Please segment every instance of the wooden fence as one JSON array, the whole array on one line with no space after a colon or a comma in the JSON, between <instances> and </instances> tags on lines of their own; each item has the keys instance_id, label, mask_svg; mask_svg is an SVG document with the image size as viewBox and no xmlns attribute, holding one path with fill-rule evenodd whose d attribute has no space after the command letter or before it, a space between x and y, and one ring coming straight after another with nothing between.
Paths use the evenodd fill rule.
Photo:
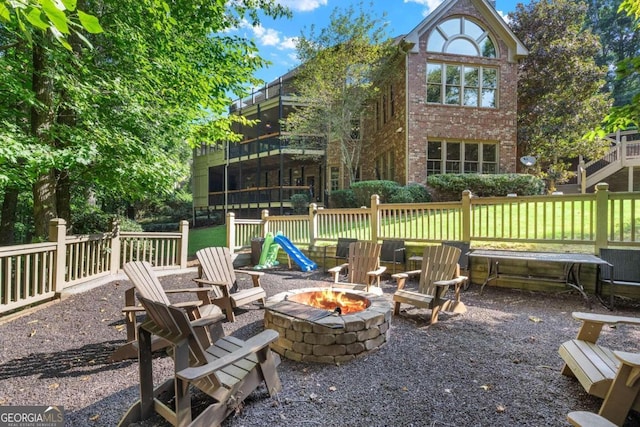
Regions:
<instances>
[{"instance_id":1,"label":"wooden fence","mask_svg":"<svg viewBox=\"0 0 640 427\"><path fill-rule=\"evenodd\" d=\"M600 248L612 246L629 246L640 247L640 193L627 192L615 193L609 192L606 182L596 185L596 192L591 194L526 196L477 198L465 190L460 201L450 202L403 204L381 204L377 195L371 196L371 207L356 209L323 209L311 204L307 215L287 216L271 216L264 210L261 220L242 220L229 213L227 220L227 245L234 251L249 248L251 239L265 236L267 232L282 232L295 244L310 247L336 241L340 237L346 237L377 241L387 239L401 239L408 242L437 243L447 240L486 242L532 243L538 244L587 245L593 246L593 252L598 255Z\"/></svg>"},{"instance_id":2,"label":"wooden fence","mask_svg":"<svg viewBox=\"0 0 640 427\"><path fill-rule=\"evenodd\" d=\"M121 232L115 223L112 232L89 235L66 235L66 222L62 219L55 219L50 222L49 231L49 242L5 247L0 247L0 315L32 304L55 298L67 287L105 276L117 274L126 262L138 260L148 261L157 268L187 268L188 221L181 221L178 232L149 233Z\"/></svg>"}]
</instances>

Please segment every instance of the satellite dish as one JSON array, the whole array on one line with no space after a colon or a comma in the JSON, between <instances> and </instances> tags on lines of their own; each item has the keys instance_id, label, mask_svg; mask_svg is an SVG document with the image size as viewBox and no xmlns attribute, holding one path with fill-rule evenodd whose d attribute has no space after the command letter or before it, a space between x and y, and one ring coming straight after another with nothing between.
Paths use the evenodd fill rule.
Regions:
<instances>
[{"instance_id":1,"label":"satellite dish","mask_svg":"<svg viewBox=\"0 0 640 427\"><path fill-rule=\"evenodd\" d=\"M536 158L533 156L524 156L520 158L521 163L526 166L533 166L536 162Z\"/></svg>"}]
</instances>

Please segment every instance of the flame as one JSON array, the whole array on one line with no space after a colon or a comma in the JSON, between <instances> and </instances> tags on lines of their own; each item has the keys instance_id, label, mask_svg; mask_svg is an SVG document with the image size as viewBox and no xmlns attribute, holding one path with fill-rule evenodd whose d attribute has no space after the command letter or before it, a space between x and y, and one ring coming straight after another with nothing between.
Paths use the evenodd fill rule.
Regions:
<instances>
[{"instance_id":1,"label":"flame","mask_svg":"<svg viewBox=\"0 0 640 427\"><path fill-rule=\"evenodd\" d=\"M339 306L341 314L349 314L365 310L368 306L368 300L365 298L360 298L343 291L342 292L329 289L315 291L296 295L294 298L290 298L300 303L317 308L333 311Z\"/></svg>"}]
</instances>

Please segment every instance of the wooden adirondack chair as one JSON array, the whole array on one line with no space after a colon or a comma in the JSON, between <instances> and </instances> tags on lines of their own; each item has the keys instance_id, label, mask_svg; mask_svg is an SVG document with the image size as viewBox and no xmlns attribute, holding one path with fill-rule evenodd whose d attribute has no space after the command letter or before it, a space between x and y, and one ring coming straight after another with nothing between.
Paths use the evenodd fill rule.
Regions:
<instances>
[{"instance_id":1,"label":"wooden adirondack chair","mask_svg":"<svg viewBox=\"0 0 640 427\"><path fill-rule=\"evenodd\" d=\"M348 262L330 269L329 272L334 275L334 282L332 287L337 288L342 288L359 290L363 290L381 295L383 290L380 287L380 276L386 271L386 267L380 265L380 260L381 244L368 241L357 241L349 244ZM340 282L340 274L343 269L348 269L347 282Z\"/></svg>"},{"instance_id":2,"label":"wooden adirondack chair","mask_svg":"<svg viewBox=\"0 0 640 427\"><path fill-rule=\"evenodd\" d=\"M150 264L146 262L136 261L125 264L123 269L135 287L125 290L125 306L123 310L125 317L125 324L127 332L127 343L114 351L107 360L111 362L137 357L138 353L137 326L137 320L136 315L146 310L136 304L135 291L140 295L170 304L167 294L175 294L188 293L197 295L198 301L186 301L174 304L188 310L189 316L195 329L202 339L212 341L223 335L221 321L225 318L220 308L212 303L208 294L208 289L200 287L194 288L183 288L168 290L163 288ZM156 337L153 343L153 351L168 347L168 343Z\"/></svg>"},{"instance_id":3,"label":"wooden adirondack chair","mask_svg":"<svg viewBox=\"0 0 640 427\"><path fill-rule=\"evenodd\" d=\"M269 344L278 339L278 333L270 328L245 341L229 336L221 338L211 345L199 339L186 313L183 309L139 296L149 318L139 327L139 346L140 400L135 403L120 421L119 426L124 426L147 419L156 412L175 426L219 426L229 414L240 407L245 400L263 381L271 397L282 388L277 369L281 359L269 349ZM175 370L174 376L154 390L151 344L151 334L161 337L172 345ZM193 419L190 391L192 385L216 400Z\"/></svg>"},{"instance_id":4,"label":"wooden adirondack chair","mask_svg":"<svg viewBox=\"0 0 640 427\"><path fill-rule=\"evenodd\" d=\"M263 307L265 303L266 293L260 284L260 278L265 273L253 271L234 270L231 255L227 247L209 247L197 251L196 255L200 263L200 278L195 280L198 285L207 287L211 290L212 302L225 311L228 321L235 322L234 308L248 304L255 301L261 301ZM246 274L250 276L253 284L253 288L238 289L236 274Z\"/></svg>"},{"instance_id":5,"label":"wooden adirondack chair","mask_svg":"<svg viewBox=\"0 0 640 427\"><path fill-rule=\"evenodd\" d=\"M597 343L604 325L614 326L620 324L640 326L640 318L590 313L574 312L571 316L583 322L576 338L565 342L559 347L559 353L565 364L560 372L564 375L575 377L584 388L587 393L605 399L598 414L619 426L623 425L628 413L632 409L640 412L640 354L620 351L614 351Z\"/></svg>"},{"instance_id":6,"label":"wooden adirondack chair","mask_svg":"<svg viewBox=\"0 0 640 427\"><path fill-rule=\"evenodd\" d=\"M425 247L422 258L421 270L415 270L396 274L391 277L396 279L398 288L393 297L394 305L394 314L398 316L402 302L418 307L431 309L431 323L437 323L440 310L457 313L466 313L466 307L460 300L460 291L467 279L466 275L461 277L458 262L461 250L451 246L441 245L443 246L429 246ZM405 289L406 279L416 275L420 277L417 291ZM454 301L444 298L450 286L454 286L455 297Z\"/></svg>"}]
</instances>

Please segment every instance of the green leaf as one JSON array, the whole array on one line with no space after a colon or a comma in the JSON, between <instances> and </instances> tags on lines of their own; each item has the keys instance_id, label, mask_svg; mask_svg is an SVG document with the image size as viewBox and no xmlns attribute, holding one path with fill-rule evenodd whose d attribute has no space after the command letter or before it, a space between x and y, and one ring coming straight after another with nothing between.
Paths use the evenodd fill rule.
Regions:
<instances>
[{"instance_id":1,"label":"green leaf","mask_svg":"<svg viewBox=\"0 0 640 427\"><path fill-rule=\"evenodd\" d=\"M93 15L85 13L79 10L78 9L78 14L80 22L85 29L90 33L95 34L102 33L103 30L99 23L98 18Z\"/></svg>"},{"instance_id":2,"label":"green leaf","mask_svg":"<svg viewBox=\"0 0 640 427\"><path fill-rule=\"evenodd\" d=\"M75 10L77 5L77 0L61 0L62 4L64 4L65 8L71 12Z\"/></svg>"},{"instance_id":3,"label":"green leaf","mask_svg":"<svg viewBox=\"0 0 640 427\"><path fill-rule=\"evenodd\" d=\"M75 32L76 36L82 40L89 48L93 49L93 45L92 44L84 35L79 32Z\"/></svg>"},{"instance_id":4,"label":"green leaf","mask_svg":"<svg viewBox=\"0 0 640 427\"><path fill-rule=\"evenodd\" d=\"M54 27L58 29L60 33L69 34L69 30L67 22L67 18L64 12L57 7L51 0L42 0L41 2L43 10Z\"/></svg>"},{"instance_id":5,"label":"green leaf","mask_svg":"<svg viewBox=\"0 0 640 427\"><path fill-rule=\"evenodd\" d=\"M44 17L42 13L39 9L33 8L26 15L27 20L34 26L41 29L46 30L50 25L43 19Z\"/></svg>"},{"instance_id":6,"label":"green leaf","mask_svg":"<svg viewBox=\"0 0 640 427\"><path fill-rule=\"evenodd\" d=\"M11 20L10 12L9 11L7 7L2 3L0 3L0 19L6 22L10 22Z\"/></svg>"},{"instance_id":7,"label":"green leaf","mask_svg":"<svg viewBox=\"0 0 640 427\"><path fill-rule=\"evenodd\" d=\"M71 46L68 42L65 37L57 28L53 26L49 28L54 36L61 45L70 51L72 51L72 47Z\"/></svg>"}]
</instances>

